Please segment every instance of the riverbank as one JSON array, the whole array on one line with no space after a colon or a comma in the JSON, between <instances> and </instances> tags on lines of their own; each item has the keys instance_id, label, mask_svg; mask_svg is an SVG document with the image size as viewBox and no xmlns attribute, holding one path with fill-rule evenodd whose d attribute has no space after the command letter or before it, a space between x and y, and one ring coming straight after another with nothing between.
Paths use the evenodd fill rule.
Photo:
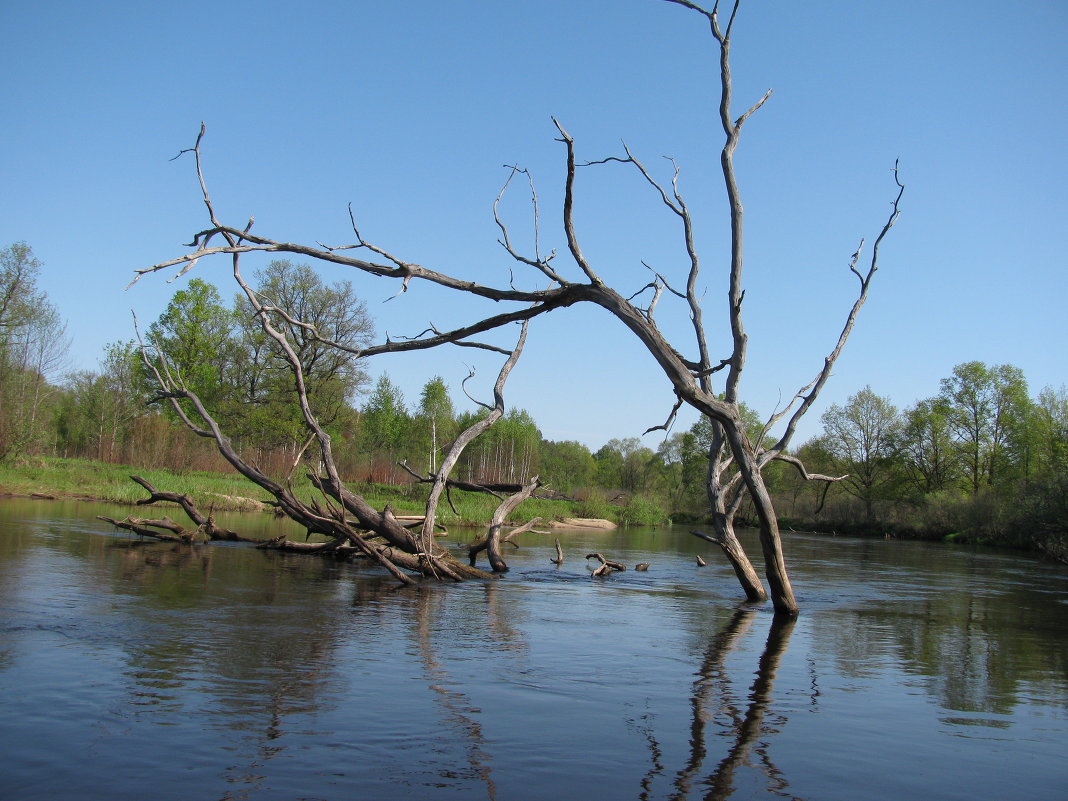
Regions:
<instances>
[{"instance_id":1,"label":"riverbank","mask_svg":"<svg viewBox=\"0 0 1068 801\"><path fill-rule=\"evenodd\" d=\"M132 505L147 497L146 491L130 479L131 474L143 477L159 490L189 494L203 511L253 511L270 509L271 496L235 472L230 474L195 471L148 470L128 465L116 465L87 459L29 458L17 464L0 464L0 496L95 501ZM397 515L421 515L424 509L428 486L415 484L398 486L362 484L354 487L377 509L389 504ZM438 518L442 525L486 525L499 501L495 496L454 492L452 506L443 502ZM583 516L580 502L576 501L529 499L516 512L516 524L537 516L546 522ZM302 474L294 479L294 488L298 495L310 499L318 494Z\"/></svg>"}]
</instances>

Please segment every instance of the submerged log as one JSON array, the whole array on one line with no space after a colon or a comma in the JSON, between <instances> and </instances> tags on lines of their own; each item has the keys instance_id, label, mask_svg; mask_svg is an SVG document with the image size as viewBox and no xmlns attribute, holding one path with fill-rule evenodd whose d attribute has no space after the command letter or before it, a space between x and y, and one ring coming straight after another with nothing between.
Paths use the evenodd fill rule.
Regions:
<instances>
[{"instance_id":1,"label":"submerged log","mask_svg":"<svg viewBox=\"0 0 1068 801\"><path fill-rule=\"evenodd\" d=\"M626 570L626 566L619 562L606 559L601 553L593 553L586 556L587 560L594 558L598 559L601 564L591 573L595 577L605 576L615 572L622 572Z\"/></svg>"},{"instance_id":2,"label":"submerged log","mask_svg":"<svg viewBox=\"0 0 1068 801\"><path fill-rule=\"evenodd\" d=\"M561 546L559 538L555 538L556 558L551 558L551 562L559 566L563 564L564 560L564 555Z\"/></svg>"},{"instance_id":3,"label":"submerged log","mask_svg":"<svg viewBox=\"0 0 1068 801\"><path fill-rule=\"evenodd\" d=\"M197 531L184 529L168 517L160 519L143 519L129 516L121 520L105 516L97 516L98 519L108 522L117 527L137 534L169 542L190 543L194 542Z\"/></svg>"},{"instance_id":4,"label":"submerged log","mask_svg":"<svg viewBox=\"0 0 1068 801\"><path fill-rule=\"evenodd\" d=\"M150 505L159 501L173 502L179 505L190 519L197 527L197 533L203 534L207 539L214 541L253 541L230 530L224 529L216 525L213 514L204 515L199 509L188 494L182 494L158 491L152 484L142 477L132 474L129 478L149 492L150 498L138 500L136 505Z\"/></svg>"}]
</instances>

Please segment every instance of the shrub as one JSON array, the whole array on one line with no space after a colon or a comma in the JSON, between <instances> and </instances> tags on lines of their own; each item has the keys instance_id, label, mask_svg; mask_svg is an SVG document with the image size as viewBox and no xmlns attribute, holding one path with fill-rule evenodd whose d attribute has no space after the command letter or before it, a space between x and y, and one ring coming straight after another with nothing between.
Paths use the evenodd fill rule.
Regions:
<instances>
[{"instance_id":1,"label":"shrub","mask_svg":"<svg viewBox=\"0 0 1068 801\"><path fill-rule=\"evenodd\" d=\"M656 526L669 521L668 515L663 508L657 502L643 496L633 495L620 513L620 522L624 525L633 525Z\"/></svg>"}]
</instances>

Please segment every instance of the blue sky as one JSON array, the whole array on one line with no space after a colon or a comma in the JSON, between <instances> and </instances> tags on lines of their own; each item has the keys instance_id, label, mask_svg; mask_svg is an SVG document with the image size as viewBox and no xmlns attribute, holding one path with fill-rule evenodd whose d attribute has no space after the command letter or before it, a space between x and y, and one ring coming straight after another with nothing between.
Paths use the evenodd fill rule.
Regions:
<instances>
[{"instance_id":1,"label":"blue sky","mask_svg":"<svg viewBox=\"0 0 1068 801\"><path fill-rule=\"evenodd\" d=\"M370 2L81 3L0 1L2 103L8 111L0 154L0 246L25 239L45 265L42 284L69 322L72 367L93 368L105 344L131 336L130 308L145 322L156 318L177 286L156 275L125 291L134 269L173 257L206 221L190 160L169 161L206 122L205 167L216 209L232 225L255 215L259 234L281 240L338 244L351 241L346 205L351 202L365 237L410 261L487 283L536 286L497 245L491 207L512 163L532 170L541 203L541 247L565 251L559 220L563 157L550 114L575 137L580 159L619 154L621 139L667 182L667 154L682 167L681 188L697 221L712 352L725 354L726 231L716 118L716 53L700 16L657 0ZM955 364L973 359L1022 367L1033 391L1066 382L1065 253L1068 5L1057 0L900 2L753 0L742 6L733 43L736 115L772 87L773 98L747 124L736 162L747 215L747 322L752 346L743 397L764 414L811 379L833 341L857 287L847 263L861 236L872 242L889 210L895 157L907 187L901 219L883 248L880 271L851 343L798 441L819 431L819 412L868 385L903 407L934 393ZM618 324L597 309L569 309L537 322L509 388L509 403L530 410L548 439L578 439L594 447L663 422L674 398L651 360ZM641 260L680 276L685 257L675 223L635 175L618 166L583 170L579 177L575 217L584 249L603 277L627 295L647 281ZM394 286L331 268L324 277L351 279L383 331L395 336L462 322L478 309L423 285L386 304ZM468 365L477 364L487 393L497 366L465 348L373 362L371 373L388 372L413 401L427 378L441 374L457 396ZM531 241L527 190L519 185L503 207L518 243ZM682 310L662 302L658 316L681 350L693 353ZM194 273L232 294L226 261L202 263Z\"/></svg>"}]
</instances>

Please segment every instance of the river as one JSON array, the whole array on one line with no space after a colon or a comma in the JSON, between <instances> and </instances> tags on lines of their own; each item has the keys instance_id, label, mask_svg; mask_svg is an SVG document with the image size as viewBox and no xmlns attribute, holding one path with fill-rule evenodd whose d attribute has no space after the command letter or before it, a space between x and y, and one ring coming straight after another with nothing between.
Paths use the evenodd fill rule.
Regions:
<instances>
[{"instance_id":1,"label":"river","mask_svg":"<svg viewBox=\"0 0 1068 801\"><path fill-rule=\"evenodd\" d=\"M567 560L552 566L553 537L531 534L505 554L513 570L499 581L400 590L377 569L226 544L189 547L138 541L93 518L97 513L122 517L128 510L96 504L5 500L0 512L0 800L87 799L556 799L805 799L809 800L1068 799L1068 567L1023 554L940 544L789 534L785 548L802 613L793 623L775 624L769 605L745 606L732 572L712 547L675 528L561 535ZM625 563L650 562L650 569L592 579L584 556L594 550ZM247 515L226 520L231 527L266 534L279 523Z\"/></svg>"}]
</instances>

